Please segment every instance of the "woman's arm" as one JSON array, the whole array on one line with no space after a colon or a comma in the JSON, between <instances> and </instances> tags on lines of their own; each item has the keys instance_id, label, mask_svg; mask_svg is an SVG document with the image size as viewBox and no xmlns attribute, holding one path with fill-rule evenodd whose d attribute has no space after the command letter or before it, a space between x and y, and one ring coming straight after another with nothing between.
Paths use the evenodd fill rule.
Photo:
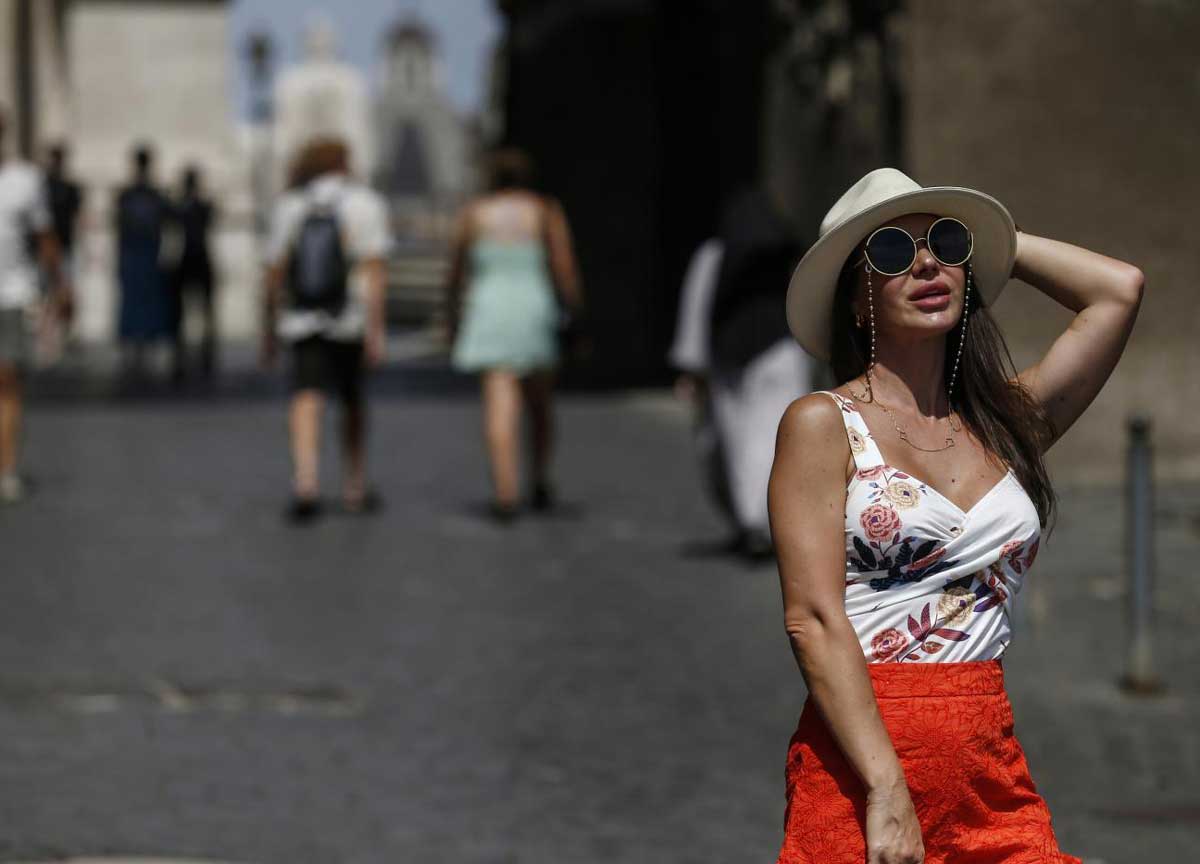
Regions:
<instances>
[{"instance_id":1,"label":"woman's arm","mask_svg":"<svg viewBox=\"0 0 1200 864\"><path fill-rule=\"evenodd\" d=\"M861 779L868 796L867 819L868 862L905 863L924 860L920 830L899 760L880 715L859 641L845 613L845 564L844 531L847 469L850 453L839 408L824 394L812 394L793 403L784 414L779 429L769 489L770 522L777 554L783 596L785 625L794 654L813 699L846 758Z\"/></svg>"},{"instance_id":2,"label":"woman's arm","mask_svg":"<svg viewBox=\"0 0 1200 864\"><path fill-rule=\"evenodd\" d=\"M1020 373L1018 378L1045 409L1057 440L1082 414L1099 393L1120 358L1130 334L1143 293L1144 277L1138 267L1065 243L1018 232L1014 276L1026 282L1076 314L1068 328L1057 338L1041 361Z\"/></svg>"},{"instance_id":3,"label":"woman's arm","mask_svg":"<svg viewBox=\"0 0 1200 864\"><path fill-rule=\"evenodd\" d=\"M451 243L448 270L445 283L447 335L451 345L457 333L461 310L462 284L465 278L467 266L467 257L471 240L471 226L473 215L472 205L467 205L458 216Z\"/></svg>"},{"instance_id":4,"label":"woman's arm","mask_svg":"<svg viewBox=\"0 0 1200 864\"><path fill-rule=\"evenodd\" d=\"M566 306L572 309L581 309L583 299L570 230L564 211L557 201L550 199L546 203L546 229L549 263L554 282Z\"/></svg>"}]
</instances>

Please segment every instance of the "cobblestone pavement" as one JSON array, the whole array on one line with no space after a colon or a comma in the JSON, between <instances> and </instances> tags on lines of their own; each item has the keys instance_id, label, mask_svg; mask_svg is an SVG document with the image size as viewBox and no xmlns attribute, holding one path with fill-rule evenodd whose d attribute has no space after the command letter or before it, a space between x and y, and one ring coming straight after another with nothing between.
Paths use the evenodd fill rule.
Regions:
<instances>
[{"instance_id":1,"label":"cobblestone pavement","mask_svg":"<svg viewBox=\"0 0 1200 864\"><path fill-rule=\"evenodd\" d=\"M783 636L775 571L692 554L690 548L720 531L693 474L685 414L659 394L575 396L561 400L560 484L567 503L558 517L498 528L483 519L484 477L474 393L459 387L439 396L440 376L401 369L379 381L372 456L388 509L369 519L335 515L302 531L279 519L287 467L280 389L244 380L214 398L58 398L52 386L30 412L27 461L37 489L27 504L0 513L0 861L133 855L281 864L285 862L769 862L778 850L783 807L783 756L804 692ZM1171 489L1161 494L1157 647L1167 695L1138 701L1116 690L1124 649L1120 495L1112 491L1066 494L1057 531L1042 553L1007 667L1020 734L1066 849L1108 864L1193 861L1200 838L1200 581L1200 489Z\"/></svg>"}]
</instances>

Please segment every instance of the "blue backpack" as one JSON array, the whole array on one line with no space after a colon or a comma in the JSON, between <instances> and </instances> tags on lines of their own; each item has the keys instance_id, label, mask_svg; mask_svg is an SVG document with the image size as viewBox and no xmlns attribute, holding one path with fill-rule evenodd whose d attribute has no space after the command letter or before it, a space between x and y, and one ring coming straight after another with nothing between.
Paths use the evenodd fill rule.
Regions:
<instances>
[{"instance_id":1,"label":"blue backpack","mask_svg":"<svg viewBox=\"0 0 1200 864\"><path fill-rule=\"evenodd\" d=\"M349 263L343 244L339 222L333 206L313 206L303 220L292 248L287 268L287 283L292 306L298 309L325 311L335 315L341 312L347 300L349 273Z\"/></svg>"}]
</instances>

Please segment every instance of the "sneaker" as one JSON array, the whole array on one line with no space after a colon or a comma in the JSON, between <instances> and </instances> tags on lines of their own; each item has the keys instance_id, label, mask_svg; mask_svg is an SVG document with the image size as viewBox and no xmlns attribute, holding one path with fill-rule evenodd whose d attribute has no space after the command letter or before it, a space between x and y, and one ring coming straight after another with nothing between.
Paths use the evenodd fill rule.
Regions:
<instances>
[{"instance_id":1,"label":"sneaker","mask_svg":"<svg viewBox=\"0 0 1200 864\"><path fill-rule=\"evenodd\" d=\"M15 474L7 474L0 477L0 502L7 504L14 504L20 502L25 496L25 487L23 482L19 476Z\"/></svg>"},{"instance_id":2,"label":"sneaker","mask_svg":"<svg viewBox=\"0 0 1200 864\"><path fill-rule=\"evenodd\" d=\"M319 499L315 498L295 496L285 510L285 518L292 523L297 525L309 523L318 517L321 513L321 503Z\"/></svg>"},{"instance_id":3,"label":"sneaker","mask_svg":"<svg viewBox=\"0 0 1200 864\"><path fill-rule=\"evenodd\" d=\"M548 484L543 482L535 484L531 500L531 506L534 511L541 512L546 512L552 509L555 505L556 501L552 487Z\"/></svg>"},{"instance_id":4,"label":"sneaker","mask_svg":"<svg viewBox=\"0 0 1200 864\"><path fill-rule=\"evenodd\" d=\"M342 504L344 512L354 515L365 515L379 512L383 507L383 498L377 490L369 488L366 492L356 497L344 495Z\"/></svg>"},{"instance_id":5,"label":"sneaker","mask_svg":"<svg viewBox=\"0 0 1200 864\"><path fill-rule=\"evenodd\" d=\"M491 518L496 524L503 525L508 525L514 522L518 515L518 509L515 503L493 500L489 506L489 513Z\"/></svg>"}]
</instances>

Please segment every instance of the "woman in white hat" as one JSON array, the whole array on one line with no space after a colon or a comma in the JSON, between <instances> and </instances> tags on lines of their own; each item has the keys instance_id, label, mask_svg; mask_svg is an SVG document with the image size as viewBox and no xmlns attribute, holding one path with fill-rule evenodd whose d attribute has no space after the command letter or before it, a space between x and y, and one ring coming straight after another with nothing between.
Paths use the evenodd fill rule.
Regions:
<instances>
[{"instance_id":1,"label":"woman in white hat","mask_svg":"<svg viewBox=\"0 0 1200 864\"><path fill-rule=\"evenodd\" d=\"M1140 303L1144 278L1136 267L1077 247L1019 232L1001 203L977 191L953 187L922 188L895 169L879 169L853 185L824 218L820 238L797 267L788 290L787 314L792 333L809 352L832 363L840 387L792 402L781 422L769 493L772 530L778 554L787 632L810 694L788 752L786 836L779 861L861 864L1078 862L1059 850L1044 801L1037 794L1013 730L999 659L1010 641L1013 608L1055 504L1042 456L1096 397L1123 351ZM1017 374L988 308L1012 274L1074 312L1076 317L1037 364Z\"/></svg>"}]
</instances>

